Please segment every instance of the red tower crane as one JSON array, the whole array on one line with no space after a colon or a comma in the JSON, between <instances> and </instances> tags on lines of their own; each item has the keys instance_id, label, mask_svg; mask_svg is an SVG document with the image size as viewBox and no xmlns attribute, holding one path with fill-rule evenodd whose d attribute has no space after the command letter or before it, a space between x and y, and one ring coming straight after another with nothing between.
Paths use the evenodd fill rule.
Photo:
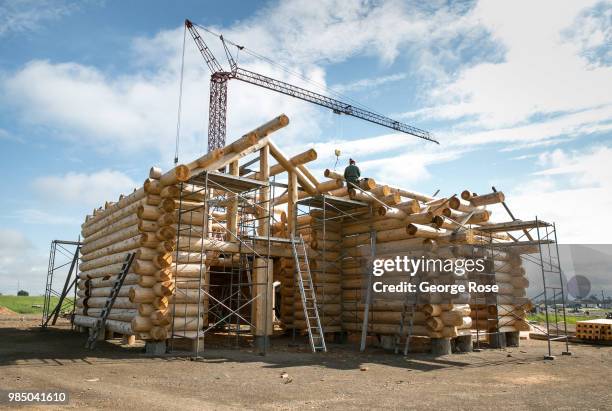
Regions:
<instances>
[{"instance_id":1,"label":"red tower crane","mask_svg":"<svg viewBox=\"0 0 612 411\"><path fill-rule=\"evenodd\" d=\"M345 114L426 140L439 144L429 132L400 122L384 116L321 94L238 67L222 35L219 36L224 48L230 67L229 71L225 70L218 61L200 35L194 23L187 19L184 26L190 33L205 61L211 71L208 140L208 151L225 146L226 130L227 100L227 84L230 79L236 79L331 109L335 114ZM236 45L240 49L244 48Z\"/></svg>"}]
</instances>

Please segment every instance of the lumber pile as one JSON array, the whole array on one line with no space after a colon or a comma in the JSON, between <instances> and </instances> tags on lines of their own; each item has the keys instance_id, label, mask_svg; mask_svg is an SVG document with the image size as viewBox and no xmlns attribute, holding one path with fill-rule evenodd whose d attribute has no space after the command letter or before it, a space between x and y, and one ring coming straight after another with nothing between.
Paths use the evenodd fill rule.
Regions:
<instances>
[{"instance_id":1,"label":"lumber pile","mask_svg":"<svg viewBox=\"0 0 612 411\"><path fill-rule=\"evenodd\" d=\"M583 340L600 341L612 341L612 320L608 319L594 319L596 320L576 321L576 337Z\"/></svg>"}]
</instances>

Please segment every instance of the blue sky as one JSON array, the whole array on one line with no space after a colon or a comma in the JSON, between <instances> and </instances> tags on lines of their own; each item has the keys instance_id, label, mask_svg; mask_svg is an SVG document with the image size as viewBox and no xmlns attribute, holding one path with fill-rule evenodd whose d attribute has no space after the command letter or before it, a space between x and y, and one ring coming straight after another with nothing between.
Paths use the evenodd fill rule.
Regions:
<instances>
[{"instance_id":1,"label":"blue sky","mask_svg":"<svg viewBox=\"0 0 612 411\"><path fill-rule=\"evenodd\" d=\"M300 78L244 53L236 57L244 67L318 91L325 86L387 115L435 133L442 145L438 146L354 119L341 117L311 105L247 85L231 83L229 90L228 137L229 141L284 111L292 124L273 138L287 153L295 153L315 147L320 157L312 167L316 173L334 165L333 149L342 149L342 161L356 157L364 174L380 181L427 193L451 195L464 189L485 193L493 185L506 192L509 205L518 216L527 219L537 215L558 223L560 241L567 243L608 243L612 225L606 211L612 206L612 67L612 1L472 2L349 1L183 2L42 1L6 0L0 4L0 140L4 194L0 203L0 293L15 292L18 278L23 289L41 292L50 240L77 238L85 213L142 183L151 165L170 166L173 159L183 21L186 17L286 66ZM187 39L180 159L188 160L199 155L206 146L208 72L191 39ZM219 41L210 36L204 38L219 56ZM496 218L505 219L502 209L493 211ZM584 224L585 218L600 224Z\"/></svg>"}]
</instances>

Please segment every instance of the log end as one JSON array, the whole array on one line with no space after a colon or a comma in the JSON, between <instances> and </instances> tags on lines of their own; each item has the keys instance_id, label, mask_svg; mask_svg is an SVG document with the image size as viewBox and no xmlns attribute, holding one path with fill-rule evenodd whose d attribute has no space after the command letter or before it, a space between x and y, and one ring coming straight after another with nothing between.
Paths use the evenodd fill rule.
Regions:
<instances>
[{"instance_id":1,"label":"log end","mask_svg":"<svg viewBox=\"0 0 612 411\"><path fill-rule=\"evenodd\" d=\"M443 226L444 222L444 218L441 216L434 216L434 217L432 222L439 228Z\"/></svg>"},{"instance_id":2,"label":"log end","mask_svg":"<svg viewBox=\"0 0 612 411\"><path fill-rule=\"evenodd\" d=\"M287 115L283 114L282 114L276 118L279 126L282 127L284 127L288 125L289 123L289 119Z\"/></svg>"},{"instance_id":3,"label":"log end","mask_svg":"<svg viewBox=\"0 0 612 411\"><path fill-rule=\"evenodd\" d=\"M188 166L181 164L182 165L177 165L174 170L175 172L176 179L181 182L184 182L190 179L190 171L188 167Z\"/></svg>"},{"instance_id":4,"label":"log end","mask_svg":"<svg viewBox=\"0 0 612 411\"><path fill-rule=\"evenodd\" d=\"M365 178L361 180L359 184L362 189L366 191L369 191L375 188L376 187L376 183L374 179L370 178Z\"/></svg>"},{"instance_id":5,"label":"log end","mask_svg":"<svg viewBox=\"0 0 612 411\"><path fill-rule=\"evenodd\" d=\"M160 167L154 166L150 168L149 174L149 178L153 179L158 180L161 178L162 174L162 170Z\"/></svg>"},{"instance_id":6,"label":"log end","mask_svg":"<svg viewBox=\"0 0 612 411\"><path fill-rule=\"evenodd\" d=\"M160 187L159 181L151 178L149 178L144 181L143 185L144 191L148 194L159 194L161 190Z\"/></svg>"},{"instance_id":7,"label":"log end","mask_svg":"<svg viewBox=\"0 0 612 411\"><path fill-rule=\"evenodd\" d=\"M144 212L144 205L140 205L137 209L137 216L138 218L142 218L142 216Z\"/></svg>"}]
</instances>

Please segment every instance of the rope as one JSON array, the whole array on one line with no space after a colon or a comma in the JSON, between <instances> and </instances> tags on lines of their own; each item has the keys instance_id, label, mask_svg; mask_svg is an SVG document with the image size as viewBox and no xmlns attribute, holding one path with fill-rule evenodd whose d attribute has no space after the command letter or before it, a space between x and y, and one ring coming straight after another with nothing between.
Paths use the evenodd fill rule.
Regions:
<instances>
[{"instance_id":1,"label":"rope","mask_svg":"<svg viewBox=\"0 0 612 411\"><path fill-rule=\"evenodd\" d=\"M174 165L178 164L178 159L180 139L180 130L181 122L182 106L183 88L184 70L185 54L186 34L187 29L185 25L184 29L184 33L182 50L181 65L180 79L179 96L178 107L177 120L176 135L175 146L175 150Z\"/></svg>"}]
</instances>

